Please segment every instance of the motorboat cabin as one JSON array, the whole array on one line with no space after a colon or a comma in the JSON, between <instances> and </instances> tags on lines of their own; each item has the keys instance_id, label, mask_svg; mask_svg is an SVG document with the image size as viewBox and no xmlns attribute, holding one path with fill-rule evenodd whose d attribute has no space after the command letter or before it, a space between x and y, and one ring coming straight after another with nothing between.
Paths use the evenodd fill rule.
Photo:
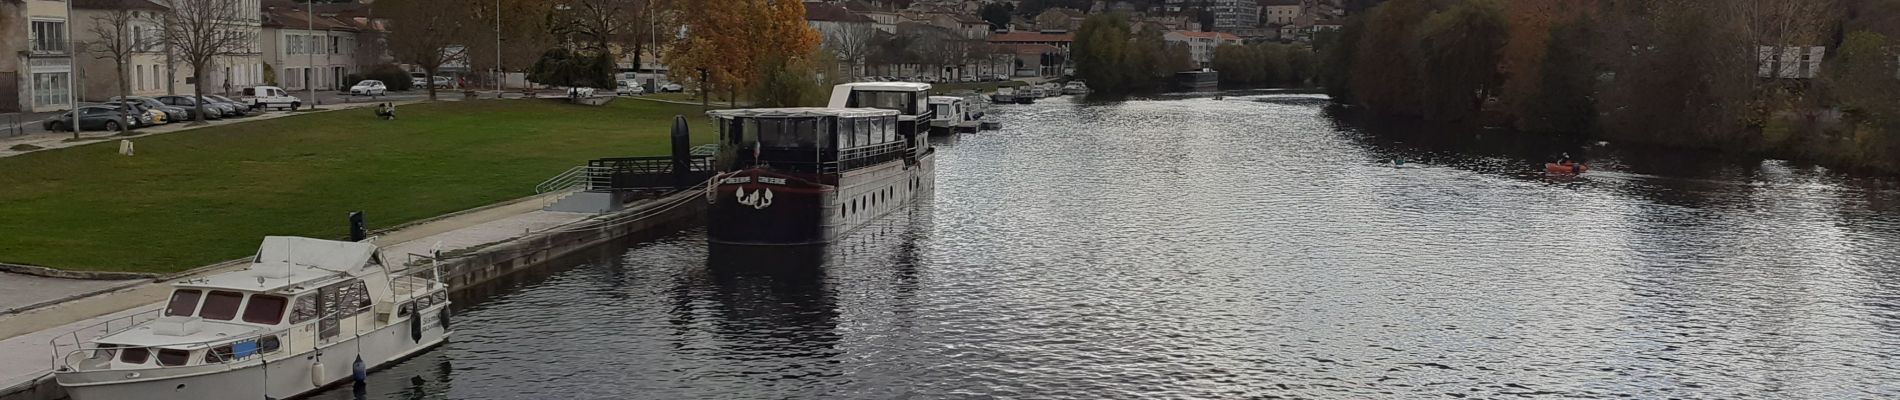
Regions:
<instances>
[{"instance_id":1,"label":"motorboat cabin","mask_svg":"<svg viewBox=\"0 0 1900 400\"><path fill-rule=\"evenodd\" d=\"M711 188L708 239L713 243L747 245L806 245L827 243L907 203L933 186L934 151L920 131L902 129L908 123L898 111L872 108L782 108L709 111L720 129L720 172Z\"/></svg>"},{"instance_id":2,"label":"motorboat cabin","mask_svg":"<svg viewBox=\"0 0 1900 400\"><path fill-rule=\"evenodd\" d=\"M926 102L931 85L927 83L903 82L866 82L842 84L835 86L828 108L873 108L898 111L899 134L910 134L926 132L935 116Z\"/></svg>"},{"instance_id":3,"label":"motorboat cabin","mask_svg":"<svg viewBox=\"0 0 1900 400\"><path fill-rule=\"evenodd\" d=\"M936 118L931 121L931 132L935 134L964 133L977 131L979 117L971 104L965 98L953 96L932 96L927 100Z\"/></svg>"},{"instance_id":4,"label":"motorboat cabin","mask_svg":"<svg viewBox=\"0 0 1900 400\"><path fill-rule=\"evenodd\" d=\"M54 375L73 400L112 399L249 399L294 397L350 378L356 369L370 369L412 355L445 341L448 335L447 291L432 271L392 272L374 244L293 237L267 237L246 269L175 282L170 298L150 311L88 327L54 340Z\"/></svg>"}]
</instances>

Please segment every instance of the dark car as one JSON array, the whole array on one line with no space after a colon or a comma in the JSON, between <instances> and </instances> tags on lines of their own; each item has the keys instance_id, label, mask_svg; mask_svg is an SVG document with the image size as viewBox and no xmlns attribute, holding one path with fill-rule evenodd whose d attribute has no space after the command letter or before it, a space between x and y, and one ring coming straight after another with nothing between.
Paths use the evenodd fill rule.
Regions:
<instances>
[{"instance_id":1,"label":"dark car","mask_svg":"<svg viewBox=\"0 0 1900 400\"><path fill-rule=\"evenodd\" d=\"M221 111L223 117L227 118L241 116L243 115L242 107L236 104L223 102L206 96L200 98L209 107L215 107Z\"/></svg>"},{"instance_id":2,"label":"dark car","mask_svg":"<svg viewBox=\"0 0 1900 400\"><path fill-rule=\"evenodd\" d=\"M181 95L168 95L156 97L154 99L164 104L181 108L187 111L187 119L195 120L198 119L197 102L194 97ZM205 104L203 117L207 120L213 120L222 118L224 114L223 109L212 104Z\"/></svg>"},{"instance_id":3,"label":"dark car","mask_svg":"<svg viewBox=\"0 0 1900 400\"><path fill-rule=\"evenodd\" d=\"M115 131L137 126L121 119L121 111L117 107L109 106L83 106L78 108L79 128L83 130L92 130ZM43 123L43 127L49 131L65 131L72 130L74 113L70 111L66 111Z\"/></svg>"},{"instance_id":4,"label":"dark car","mask_svg":"<svg viewBox=\"0 0 1900 400\"><path fill-rule=\"evenodd\" d=\"M166 114L167 123L173 123L188 120L190 115L188 110L175 106L167 105L149 97L134 96L124 98L124 100L141 104L148 108L160 110ZM113 97L112 100L120 100L120 97Z\"/></svg>"},{"instance_id":5,"label":"dark car","mask_svg":"<svg viewBox=\"0 0 1900 400\"><path fill-rule=\"evenodd\" d=\"M121 101L110 101L103 103L87 103L81 104L82 107L87 106L100 106L114 108L115 110L122 107L126 124L134 128L158 125L158 120L154 119L153 110L140 103L120 100Z\"/></svg>"},{"instance_id":6,"label":"dark car","mask_svg":"<svg viewBox=\"0 0 1900 400\"><path fill-rule=\"evenodd\" d=\"M205 98L212 102L224 105L235 111L234 116L243 116L248 114L254 108L249 104L236 101L220 95L206 95Z\"/></svg>"}]
</instances>

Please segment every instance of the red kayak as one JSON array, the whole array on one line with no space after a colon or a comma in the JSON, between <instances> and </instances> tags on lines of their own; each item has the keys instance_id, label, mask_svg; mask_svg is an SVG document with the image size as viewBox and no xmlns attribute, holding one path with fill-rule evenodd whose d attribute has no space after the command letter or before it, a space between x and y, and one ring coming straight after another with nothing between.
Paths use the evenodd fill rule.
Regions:
<instances>
[{"instance_id":1,"label":"red kayak","mask_svg":"<svg viewBox=\"0 0 1900 400\"><path fill-rule=\"evenodd\" d=\"M1566 164L1554 163L1545 163L1547 173L1560 174L1580 174L1587 171L1587 166L1581 163L1570 163Z\"/></svg>"}]
</instances>

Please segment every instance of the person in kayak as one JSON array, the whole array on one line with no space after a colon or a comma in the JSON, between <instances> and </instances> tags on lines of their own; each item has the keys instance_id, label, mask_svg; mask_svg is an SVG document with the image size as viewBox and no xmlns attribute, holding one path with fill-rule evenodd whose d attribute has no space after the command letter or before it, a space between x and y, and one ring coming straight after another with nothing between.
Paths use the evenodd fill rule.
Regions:
<instances>
[{"instance_id":1,"label":"person in kayak","mask_svg":"<svg viewBox=\"0 0 1900 400\"><path fill-rule=\"evenodd\" d=\"M1566 152L1561 154L1558 164L1567 166L1573 164L1574 161L1572 160L1570 155Z\"/></svg>"}]
</instances>

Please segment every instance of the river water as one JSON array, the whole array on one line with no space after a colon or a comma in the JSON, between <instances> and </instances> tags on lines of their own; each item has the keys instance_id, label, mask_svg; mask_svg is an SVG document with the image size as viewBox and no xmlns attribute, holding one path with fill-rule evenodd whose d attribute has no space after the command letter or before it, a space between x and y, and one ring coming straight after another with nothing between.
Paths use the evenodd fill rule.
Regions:
<instances>
[{"instance_id":1,"label":"river water","mask_svg":"<svg viewBox=\"0 0 1900 400\"><path fill-rule=\"evenodd\" d=\"M941 141L936 198L875 224L828 250L777 254L707 249L702 230L605 249L460 295L454 342L371 376L359 393L344 387L319 399L761 398L1580 398L1900 398L1900 184L1788 163L1552 141L1502 132L1449 132L1398 122L1366 122L1308 95L1256 93L1100 103L1058 99L994 110L1005 129ZM1586 158L1599 170L1577 178L1546 176L1539 163L1564 150Z\"/></svg>"}]
</instances>

